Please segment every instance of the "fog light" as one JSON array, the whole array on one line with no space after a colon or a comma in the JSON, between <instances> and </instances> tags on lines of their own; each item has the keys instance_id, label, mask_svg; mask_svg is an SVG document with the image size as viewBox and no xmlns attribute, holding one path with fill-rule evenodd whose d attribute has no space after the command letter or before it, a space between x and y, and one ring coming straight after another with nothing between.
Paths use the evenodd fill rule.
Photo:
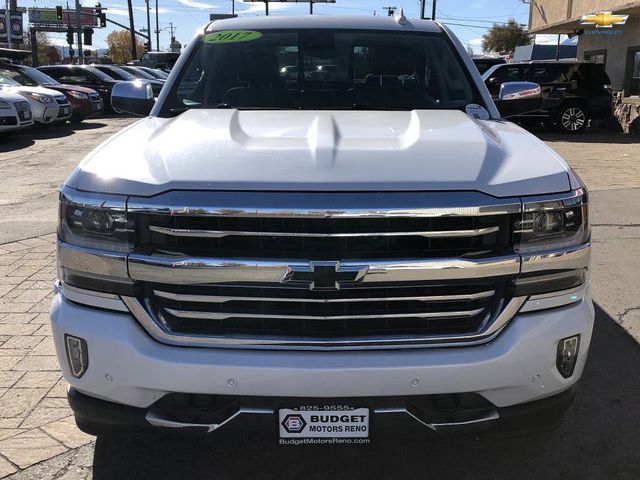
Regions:
<instances>
[{"instance_id":1,"label":"fog light","mask_svg":"<svg viewBox=\"0 0 640 480\"><path fill-rule=\"evenodd\" d=\"M79 378L86 372L88 365L88 354L86 341L84 339L65 334L65 342L67 358L70 370L74 377Z\"/></svg>"},{"instance_id":2,"label":"fog light","mask_svg":"<svg viewBox=\"0 0 640 480\"><path fill-rule=\"evenodd\" d=\"M578 350L579 352L580 335L577 335L560 340L558 344L557 351L556 365L559 372L564 378L568 378L572 376L574 372L577 360Z\"/></svg>"}]
</instances>

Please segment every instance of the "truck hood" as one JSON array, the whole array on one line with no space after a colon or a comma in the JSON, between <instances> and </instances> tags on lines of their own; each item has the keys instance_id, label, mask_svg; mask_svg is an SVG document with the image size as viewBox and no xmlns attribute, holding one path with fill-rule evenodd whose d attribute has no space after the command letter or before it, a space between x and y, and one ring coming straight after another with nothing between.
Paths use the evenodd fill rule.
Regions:
<instances>
[{"instance_id":1,"label":"truck hood","mask_svg":"<svg viewBox=\"0 0 640 480\"><path fill-rule=\"evenodd\" d=\"M129 126L98 147L85 158L66 182L70 187L88 191L148 196L172 189L308 191L457 190L479 191L498 197L554 193L570 190L568 165L552 150L529 133L509 122L492 120L477 120L460 111L243 111L228 109L193 109L173 118L149 117Z\"/></svg>"}]
</instances>

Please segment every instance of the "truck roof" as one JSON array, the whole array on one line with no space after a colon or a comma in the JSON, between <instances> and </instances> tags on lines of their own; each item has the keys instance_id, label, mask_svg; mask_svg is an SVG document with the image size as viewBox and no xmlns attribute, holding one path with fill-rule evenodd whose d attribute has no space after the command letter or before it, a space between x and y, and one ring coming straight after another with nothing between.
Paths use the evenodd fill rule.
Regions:
<instances>
[{"instance_id":1,"label":"truck roof","mask_svg":"<svg viewBox=\"0 0 640 480\"><path fill-rule=\"evenodd\" d=\"M399 17L377 16L333 15L329 16L315 15L298 15L300 16L242 17L213 21L206 26L205 31L209 32L229 29L240 30L246 30L257 29L261 30L270 29L350 29L376 30L407 31L417 31L435 33L439 33L443 31L438 23L433 21L408 18L403 22L398 21Z\"/></svg>"}]
</instances>

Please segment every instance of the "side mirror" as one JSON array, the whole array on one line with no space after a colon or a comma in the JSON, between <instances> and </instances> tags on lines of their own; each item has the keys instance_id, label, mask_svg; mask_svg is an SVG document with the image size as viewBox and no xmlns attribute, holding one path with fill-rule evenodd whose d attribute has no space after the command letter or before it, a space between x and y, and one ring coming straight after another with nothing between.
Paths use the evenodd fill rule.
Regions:
<instances>
[{"instance_id":1,"label":"side mirror","mask_svg":"<svg viewBox=\"0 0 640 480\"><path fill-rule=\"evenodd\" d=\"M506 82L501 85L498 97L495 103L503 119L534 112L541 109L543 101L541 92L541 88L538 84L529 82Z\"/></svg>"},{"instance_id":2,"label":"side mirror","mask_svg":"<svg viewBox=\"0 0 640 480\"><path fill-rule=\"evenodd\" d=\"M148 116L155 103L152 88L150 83L144 80L134 80L132 81L121 81L114 85L111 95L111 105L115 111L121 111L141 116Z\"/></svg>"}]
</instances>

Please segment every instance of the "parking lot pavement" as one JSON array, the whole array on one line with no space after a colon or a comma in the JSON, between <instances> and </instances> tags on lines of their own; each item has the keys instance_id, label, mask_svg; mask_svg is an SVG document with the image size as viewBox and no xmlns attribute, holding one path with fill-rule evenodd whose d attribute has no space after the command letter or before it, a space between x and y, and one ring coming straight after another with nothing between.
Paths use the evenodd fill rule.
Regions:
<instances>
[{"instance_id":1,"label":"parking lot pavement","mask_svg":"<svg viewBox=\"0 0 640 480\"><path fill-rule=\"evenodd\" d=\"M54 242L55 194L45 192L39 181L29 188L28 174L15 172L10 180L21 193L17 208L26 213L41 207L51 218L36 214L34 227L28 217L11 221L23 223L23 231L39 232L24 239L0 244L0 478L51 480L55 479L174 478L182 477L209 478L407 478L544 479L567 478L596 479L640 479L640 457L637 453L637 435L640 430L640 300L638 284L640 265L640 172L637 137L592 132L571 137L540 133L541 137L568 160L591 188L591 219L593 227L593 258L592 281L596 310L596 323L591 352L576 400L561 428L549 433L507 439L377 436L369 446L277 447L270 424L261 434L238 422L205 439L156 437L94 438L79 432L74 426L54 354L46 316L55 271ZM80 142L72 146L46 138L14 153L24 160L12 168L47 169L58 184L76 161L99 141L130 120L110 119L87 135L77 132L69 135ZM3 218L8 206L0 205L0 232L6 236ZM12 154L0 153L0 171L12 171L3 164ZM11 187L2 184L1 201L10 197ZM43 147L53 141L56 151ZM73 162L64 155L75 155Z\"/></svg>"},{"instance_id":2,"label":"parking lot pavement","mask_svg":"<svg viewBox=\"0 0 640 480\"><path fill-rule=\"evenodd\" d=\"M30 129L9 135L3 135L0 139L0 216L0 244L53 232L56 215L57 190L68 174L89 151L120 129L136 120L132 118L116 117L91 119L78 124L70 124L39 129Z\"/></svg>"}]
</instances>

